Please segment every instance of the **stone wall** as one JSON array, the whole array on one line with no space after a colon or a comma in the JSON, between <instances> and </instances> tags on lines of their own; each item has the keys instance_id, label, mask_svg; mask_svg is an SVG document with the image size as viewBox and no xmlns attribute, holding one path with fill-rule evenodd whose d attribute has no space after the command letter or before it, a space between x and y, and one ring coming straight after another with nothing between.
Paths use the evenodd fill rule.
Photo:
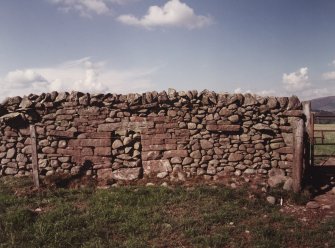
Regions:
<instances>
[{"instance_id":1,"label":"stone wall","mask_svg":"<svg viewBox=\"0 0 335 248\"><path fill-rule=\"evenodd\" d=\"M31 142L29 125L34 124L37 132L38 154L38 161L41 177L58 173L87 174L101 180L133 180L145 177L157 177L172 180L185 180L196 177L208 180L224 177L258 176L267 180L270 176L279 175L287 179L292 175L292 135L295 119L302 117L301 104L297 97L261 97L248 94L220 94L208 91L199 92L195 91L179 92L169 88L168 92L149 92L142 94L119 95L115 94L85 94L80 92L64 93L53 92L45 94L8 98L0 106L0 175L28 175L32 173Z\"/></svg>"}]
</instances>

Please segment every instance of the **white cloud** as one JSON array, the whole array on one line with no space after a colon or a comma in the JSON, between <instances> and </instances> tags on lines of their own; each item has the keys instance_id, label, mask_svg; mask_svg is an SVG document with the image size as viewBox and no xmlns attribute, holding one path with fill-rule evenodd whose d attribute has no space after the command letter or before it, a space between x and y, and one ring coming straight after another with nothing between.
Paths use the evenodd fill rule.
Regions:
<instances>
[{"instance_id":1,"label":"white cloud","mask_svg":"<svg viewBox=\"0 0 335 248\"><path fill-rule=\"evenodd\" d=\"M212 23L212 19L208 16L196 15L193 9L184 3L180 2L180 0L169 0L165 5L161 7L157 6L153 6L149 7L147 14L141 18L138 18L132 15L122 15L118 17L118 20L124 24L142 27L149 29L157 27L184 27L190 29L201 28L209 25Z\"/></svg>"},{"instance_id":2,"label":"white cloud","mask_svg":"<svg viewBox=\"0 0 335 248\"><path fill-rule=\"evenodd\" d=\"M284 86L285 89L290 92L295 92L300 91L309 87L310 86L308 74L308 69L307 67L303 67L296 71L288 74L284 73L282 78Z\"/></svg>"},{"instance_id":3,"label":"white cloud","mask_svg":"<svg viewBox=\"0 0 335 248\"><path fill-rule=\"evenodd\" d=\"M239 87L240 88L236 88L234 91L235 94L240 94L238 93L244 94L248 93L257 95L262 96L271 96L278 95L278 92L276 92L273 90L267 90L253 91L248 89L244 90L243 89Z\"/></svg>"},{"instance_id":4,"label":"white cloud","mask_svg":"<svg viewBox=\"0 0 335 248\"><path fill-rule=\"evenodd\" d=\"M253 93L249 90L243 90L243 89L239 87L237 88L233 91L235 94L240 94Z\"/></svg>"},{"instance_id":5,"label":"white cloud","mask_svg":"<svg viewBox=\"0 0 335 248\"><path fill-rule=\"evenodd\" d=\"M141 92L149 90L153 88L151 78L158 68L140 68L121 70L108 69L105 62L94 62L88 57L77 60L68 61L56 66L52 67L31 68L27 69L8 72L6 77L0 81L3 89L0 93L0 98L5 98L6 96L25 95L32 93L38 94L43 92L58 91L70 91L74 90L83 92L98 93L115 92L120 93L137 92Z\"/></svg>"},{"instance_id":6,"label":"white cloud","mask_svg":"<svg viewBox=\"0 0 335 248\"><path fill-rule=\"evenodd\" d=\"M12 83L14 85L22 87L26 87L27 84L34 84L45 83L46 81L46 79L38 73L32 70L28 69L26 70L17 70L9 72L6 77L5 80Z\"/></svg>"},{"instance_id":7,"label":"white cloud","mask_svg":"<svg viewBox=\"0 0 335 248\"><path fill-rule=\"evenodd\" d=\"M329 71L331 72L327 72L322 74L322 78L326 80L335 80L335 71Z\"/></svg>"},{"instance_id":8,"label":"white cloud","mask_svg":"<svg viewBox=\"0 0 335 248\"><path fill-rule=\"evenodd\" d=\"M89 17L93 14L106 14L111 11L105 0L50 0L50 2L54 4L59 6L59 9L65 12L73 11L77 12L82 16Z\"/></svg>"},{"instance_id":9,"label":"white cloud","mask_svg":"<svg viewBox=\"0 0 335 248\"><path fill-rule=\"evenodd\" d=\"M313 88L305 90L299 93L298 95L301 100L311 100L316 98L329 96L334 94L331 92L335 92L335 86L328 86L330 87Z\"/></svg>"},{"instance_id":10,"label":"white cloud","mask_svg":"<svg viewBox=\"0 0 335 248\"><path fill-rule=\"evenodd\" d=\"M74 12L78 12L81 16L86 17L90 17L93 15L91 14L101 15L110 14L112 11L112 7L110 7L114 4L122 5L130 2L139 1L137 0L47 0L50 2L58 6L61 11L68 12L72 11Z\"/></svg>"}]
</instances>

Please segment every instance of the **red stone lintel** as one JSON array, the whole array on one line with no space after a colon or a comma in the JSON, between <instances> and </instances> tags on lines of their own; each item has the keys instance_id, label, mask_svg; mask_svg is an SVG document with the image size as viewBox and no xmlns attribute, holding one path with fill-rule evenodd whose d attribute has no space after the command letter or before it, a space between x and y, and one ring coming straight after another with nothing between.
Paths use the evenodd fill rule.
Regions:
<instances>
[{"instance_id":1,"label":"red stone lintel","mask_svg":"<svg viewBox=\"0 0 335 248\"><path fill-rule=\"evenodd\" d=\"M76 156L80 157L81 153L80 150L69 149L65 149L59 148L57 149L57 153L63 155Z\"/></svg>"},{"instance_id":2,"label":"red stone lintel","mask_svg":"<svg viewBox=\"0 0 335 248\"><path fill-rule=\"evenodd\" d=\"M60 154L47 154L45 155L49 158L57 158L63 156Z\"/></svg>"},{"instance_id":3,"label":"red stone lintel","mask_svg":"<svg viewBox=\"0 0 335 248\"><path fill-rule=\"evenodd\" d=\"M172 122L174 123L167 123L159 124L155 124L155 127L158 128L177 128L179 126L177 122Z\"/></svg>"},{"instance_id":4,"label":"red stone lintel","mask_svg":"<svg viewBox=\"0 0 335 248\"><path fill-rule=\"evenodd\" d=\"M50 130L48 133L49 136L55 136L69 138L73 138L75 136L75 132L67 131L54 130Z\"/></svg>"},{"instance_id":5,"label":"red stone lintel","mask_svg":"<svg viewBox=\"0 0 335 248\"><path fill-rule=\"evenodd\" d=\"M112 137L112 132L87 132L89 133L85 133L85 137L89 139L107 139Z\"/></svg>"},{"instance_id":6,"label":"red stone lintel","mask_svg":"<svg viewBox=\"0 0 335 248\"><path fill-rule=\"evenodd\" d=\"M163 133L161 134L147 135L143 135L142 133L141 138L143 140L159 139L167 139L171 138L171 134L169 133Z\"/></svg>"},{"instance_id":7,"label":"red stone lintel","mask_svg":"<svg viewBox=\"0 0 335 248\"><path fill-rule=\"evenodd\" d=\"M141 130L141 133L144 134L161 134L166 133L166 128L153 128L147 129L149 128L145 128Z\"/></svg>"},{"instance_id":8,"label":"red stone lintel","mask_svg":"<svg viewBox=\"0 0 335 248\"><path fill-rule=\"evenodd\" d=\"M149 121L137 122L131 122L123 121L125 122L114 123L100 124L98 127L98 132L108 131L113 131L125 129L130 129L130 130L146 128L152 128L154 127L154 123Z\"/></svg>"},{"instance_id":9,"label":"red stone lintel","mask_svg":"<svg viewBox=\"0 0 335 248\"><path fill-rule=\"evenodd\" d=\"M206 129L209 131L220 132L239 132L241 130L241 126L239 125L216 125L210 124L212 125L206 125Z\"/></svg>"},{"instance_id":10,"label":"red stone lintel","mask_svg":"<svg viewBox=\"0 0 335 248\"><path fill-rule=\"evenodd\" d=\"M281 154L293 154L293 148L291 147L282 147L278 149L275 151Z\"/></svg>"},{"instance_id":11,"label":"red stone lintel","mask_svg":"<svg viewBox=\"0 0 335 248\"><path fill-rule=\"evenodd\" d=\"M70 140L68 146L71 147L106 147L111 146L111 139L72 139L74 140Z\"/></svg>"},{"instance_id":12,"label":"red stone lintel","mask_svg":"<svg viewBox=\"0 0 335 248\"><path fill-rule=\"evenodd\" d=\"M177 139L165 139L165 144L177 144ZM179 139L178 139L178 141L183 141Z\"/></svg>"},{"instance_id":13,"label":"red stone lintel","mask_svg":"<svg viewBox=\"0 0 335 248\"><path fill-rule=\"evenodd\" d=\"M142 146L153 145L160 145L165 144L165 143L164 139L148 139L146 140L141 140L141 142Z\"/></svg>"},{"instance_id":14,"label":"red stone lintel","mask_svg":"<svg viewBox=\"0 0 335 248\"><path fill-rule=\"evenodd\" d=\"M177 149L177 145L175 144L165 144L163 145L152 145L142 146L142 151L158 151L173 150Z\"/></svg>"}]
</instances>

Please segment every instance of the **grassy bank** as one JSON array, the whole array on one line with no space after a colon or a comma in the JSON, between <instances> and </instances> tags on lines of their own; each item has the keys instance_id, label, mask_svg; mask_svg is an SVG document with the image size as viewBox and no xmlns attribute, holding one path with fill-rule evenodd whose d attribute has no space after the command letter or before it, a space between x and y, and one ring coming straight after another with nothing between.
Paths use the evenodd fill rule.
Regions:
<instances>
[{"instance_id":1,"label":"grassy bank","mask_svg":"<svg viewBox=\"0 0 335 248\"><path fill-rule=\"evenodd\" d=\"M334 220L307 226L295 219L280 212L280 206L272 206L265 202L263 198L251 193L246 189L234 190L223 187L217 187L201 186L190 189L179 187L171 189L160 187L126 187L103 190L93 189L71 190L64 189L48 190L37 193L22 193L21 189L28 186L29 182L21 181L15 182L0 180L0 247L179 247L325 247L325 242L330 247L335 247Z\"/></svg>"}]
</instances>

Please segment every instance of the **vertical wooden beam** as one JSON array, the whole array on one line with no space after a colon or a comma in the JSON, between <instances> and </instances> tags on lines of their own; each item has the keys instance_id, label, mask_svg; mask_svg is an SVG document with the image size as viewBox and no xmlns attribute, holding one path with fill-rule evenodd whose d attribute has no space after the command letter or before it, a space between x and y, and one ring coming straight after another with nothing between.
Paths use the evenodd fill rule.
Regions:
<instances>
[{"instance_id":1,"label":"vertical wooden beam","mask_svg":"<svg viewBox=\"0 0 335 248\"><path fill-rule=\"evenodd\" d=\"M38 188L40 187L39 176L38 158L37 149L37 145L36 130L34 125L30 125L31 146L32 150L32 165L33 179L35 187Z\"/></svg>"},{"instance_id":2,"label":"vertical wooden beam","mask_svg":"<svg viewBox=\"0 0 335 248\"><path fill-rule=\"evenodd\" d=\"M311 101L309 101L304 101L303 103L302 101L303 112L306 119L305 120L305 128L307 136L305 137L304 142L304 167L305 165L304 176L305 178L309 176L310 176L311 171L312 157L312 153L313 137L313 131L314 127L312 125Z\"/></svg>"},{"instance_id":3,"label":"vertical wooden beam","mask_svg":"<svg viewBox=\"0 0 335 248\"><path fill-rule=\"evenodd\" d=\"M314 166L314 115L312 112L311 117L311 124L312 130L310 140L311 138L311 166Z\"/></svg>"},{"instance_id":4,"label":"vertical wooden beam","mask_svg":"<svg viewBox=\"0 0 335 248\"><path fill-rule=\"evenodd\" d=\"M312 136L313 129L312 122L311 103L310 101L309 101L304 101L306 102L302 102L303 108L303 112L306 118L305 124L307 135L308 133L308 138L311 144L312 142L311 138Z\"/></svg>"},{"instance_id":5,"label":"vertical wooden beam","mask_svg":"<svg viewBox=\"0 0 335 248\"><path fill-rule=\"evenodd\" d=\"M302 183L303 162L304 160L304 121L301 119L299 119L296 124L296 128L294 129L293 142L294 147L293 162L292 174L293 184L293 190L296 194L297 193L301 191Z\"/></svg>"}]
</instances>

